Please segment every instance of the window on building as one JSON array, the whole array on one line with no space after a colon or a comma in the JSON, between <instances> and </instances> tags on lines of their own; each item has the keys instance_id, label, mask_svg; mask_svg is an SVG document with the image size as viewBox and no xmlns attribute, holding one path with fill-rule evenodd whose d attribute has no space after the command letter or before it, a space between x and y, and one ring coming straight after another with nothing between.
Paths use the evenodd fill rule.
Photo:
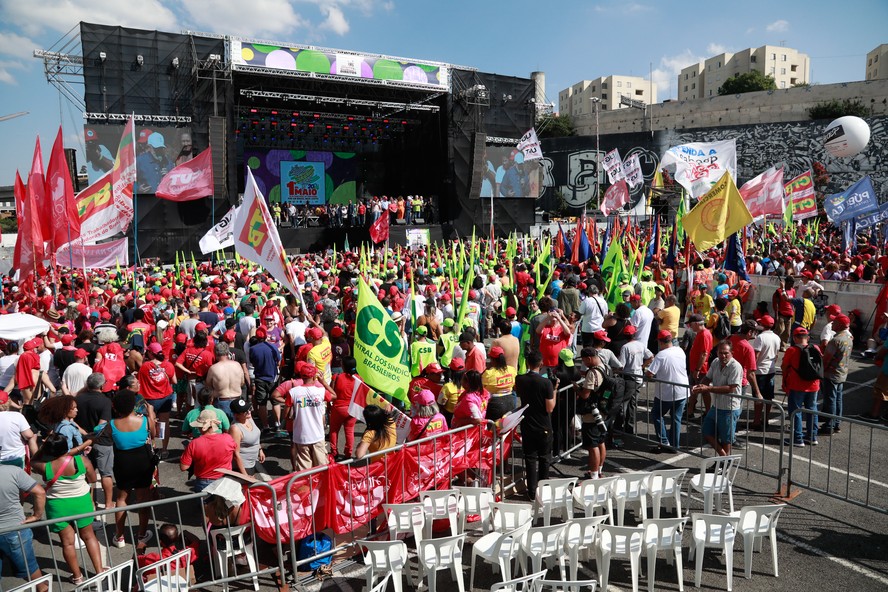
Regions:
<instances>
[{"instance_id":1,"label":"window on building","mask_svg":"<svg viewBox=\"0 0 888 592\"><path fill-rule=\"evenodd\" d=\"M787 61L787 54L782 54L782 61Z\"/></svg>"},{"instance_id":2,"label":"window on building","mask_svg":"<svg viewBox=\"0 0 888 592\"><path fill-rule=\"evenodd\" d=\"M720 68L721 66L721 61L718 61L717 63L717 67Z\"/></svg>"},{"instance_id":3,"label":"window on building","mask_svg":"<svg viewBox=\"0 0 888 592\"><path fill-rule=\"evenodd\" d=\"M692 83L691 88L694 89L696 88L696 84L694 83Z\"/></svg>"},{"instance_id":4,"label":"window on building","mask_svg":"<svg viewBox=\"0 0 888 592\"><path fill-rule=\"evenodd\" d=\"M634 91L636 96L643 96L644 92L643 90L639 89L638 89Z\"/></svg>"},{"instance_id":5,"label":"window on building","mask_svg":"<svg viewBox=\"0 0 888 592\"><path fill-rule=\"evenodd\" d=\"M687 80L688 80L689 74L686 73L684 76L684 79Z\"/></svg>"},{"instance_id":6,"label":"window on building","mask_svg":"<svg viewBox=\"0 0 888 592\"><path fill-rule=\"evenodd\" d=\"M607 110L608 108L606 104L602 104L601 107L602 110ZM607 96L603 97L606 98L606 97Z\"/></svg>"},{"instance_id":7,"label":"window on building","mask_svg":"<svg viewBox=\"0 0 888 592\"><path fill-rule=\"evenodd\" d=\"M879 55L877 55L879 54L875 55L873 61L875 62L873 63L878 62Z\"/></svg>"},{"instance_id":8,"label":"window on building","mask_svg":"<svg viewBox=\"0 0 888 592\"><path fill-rule=\"evenodd\" d=\"M785 89L786 87L786 83L785 81L781 81L780 84L780 88Z\"/></svg>"},{"instance_id":9,"label":"window on building","mask_svg":"<svg viewBox=\"0 0 888 592\"><path fill-rule=\"evenodd\" d=\"M622 87L622 81L617 81L617 87Z\"/></svg>"},{"instance_id":10,"label":"window on building","mask_svg":"<svg viewBox=\"0 0 888 592\"><path fill-rule=\"evenodd\" d=\"M631 88L632 87L632 83L627 81L626 86L627 88Z\"/></svg>"},{"instance_id":11,"label":"window on building","mask_svg":"<svg viewBox=\"0 0 888 592\"><path fill-rule=\"evenodd\" d=\"M709 96L712 96L713 92L710 88L709 92Z\"/></svg>"},{"instance_id":12,"label":"window on building","mask_svg":"<svg viewBox=\"0 0 888 592\"><path fill-rule=\"evenodd\" d=\"M757 56L753 55L751 56L750 57L750 62L752 63L756 63L757 61Z\"/></svg>"},{"instance_id":13,"label":"window on building","mask_svg":"<svg viewBox=\"0 0 888 592\"><path fill-rule=\"evenodd\" d=\"M684 87L684 92L687 92L688 91L688 87L686 84Z\"/></svg>"},{"instance_id":14,"label":"window on building","mask_svg":"<svg viewBox=\"0 0 888 592\"><path fill-rule=\"evenodd\" d=\"M602 84L602 89L605 90L608 88L608 83L604 82Z\"/></svg>"},{"instance_id":15,"label":"window on building","mask_svg":"<svg viewBox=\"0 0 888 592\"><path fill-rule=\"evenodd\" d=\"M697 76L697 72L695 71L693 71L692 76L695 77Z\"/></svg>"},{"instance_id":16,"label":"window on building","mask_svg":"<svg viewBox=\"0 0 888 592\"><path fill-rule=\"evenodd\" d=\"M775 76L776 69L775 67L771 67L770 70L770 74L772 77Z\"/></svg>"},{"instance_id":17,"label":"window on building","mask_svg":"<svg viewBox=\"0 0 888 592\"><path fill-rule=\"evenodd\" d=\"M791 72L796 72L798 68L798 66L794 64L790 67Z\"/></svg>"},{"instance_id":18,"label":"window on building","mask_svg":"<svg viewBox=\"0 0 888 592\"><path fill-rule=\"evenodd\" d=\"M772 53L771 56L771 60L777 61L776 60L777 58L776 53Z\"/></svg>"},{"instance_id":19,"label":"window on building","mask_svg":"<svg viewBox=\"0 0 888 592\"><path fill-rule=\"evenodd\" d=\"M596 91L596 87L594 84L591 89L592 92L595 92Z\"/></svg>"},{"instance_id":20,"label":"window on building","mask_svg":"<svg viewBox=\"0 0 888 592\"><path fill-rule=\"evenodd\" d=\"M796 78L791 78L790 80L790 84L794 85L796 84L798 79Z\"/></svg>"},{"instance_id":21,"label":"window on building","mask_svg":"<svg viewBox=\"0 0 888 592\"><path fill-rule=\"evenodd\" d=\"M785 75L786 73L786 68L781 68L781 75Z\"/></svg>"},{"instance_id":22,"label":"window on building","mask_svg":"<svg viewBox=\"0 0 888 592\"><path fill-rule=\"evenodd\" d=\"M607 93L603 93L601 96L602 101L603 100L607 100L608 98L608 97Z\"/></svg>"}]
</instances>

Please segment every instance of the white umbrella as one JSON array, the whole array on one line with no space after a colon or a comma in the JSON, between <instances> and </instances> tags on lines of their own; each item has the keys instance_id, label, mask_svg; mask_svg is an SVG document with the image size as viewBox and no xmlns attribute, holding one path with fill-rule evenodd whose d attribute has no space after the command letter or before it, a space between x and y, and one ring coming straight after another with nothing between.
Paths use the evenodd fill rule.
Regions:
<instances>
[{"instance_id":1,"label":"white umbrella","mask_svg":"<svg viewBox=\"0 0 888 592\"><path fill-rule=\"evenodd\" d=\"M50 325L48 321L26 313L11 313L13 314L0 315L0 338L12 341L27 339L46 332L50 330Z\"/></svg>"}]
</instances>

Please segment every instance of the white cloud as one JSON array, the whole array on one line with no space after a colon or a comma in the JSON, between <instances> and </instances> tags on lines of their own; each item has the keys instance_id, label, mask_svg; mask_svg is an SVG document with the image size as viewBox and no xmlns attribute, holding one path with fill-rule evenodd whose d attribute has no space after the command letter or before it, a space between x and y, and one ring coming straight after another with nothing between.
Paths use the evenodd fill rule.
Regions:
<instances>
[{"instance_id":1,"label":"white cloud","mask_svg":"<svg viewBox=\"0 0 888 592\"><path fill-rule=\"evenodd\" d=\"M685 49L682 53L670 56L663 56L660 61L659 67L655 68L652 73L653 81L657 84L658 90L658 99L661 100L669 98L674 98L677 94L675 86L677 79L681 69L704 60L706 58L695 55L691 50Z\"/></svg>"},{"instance_id":2,"label":"white cloud","mask_svg":"<svg viewBox=\"0 0 888 592\"><path fill-rule=\"evenodd\" d=\"M726 46L716 43L711 43L707 45L706 51L709 56L719 55L728 52L728 48Z\"/></svg>"},{"instance_id":3,"label":"white cloud","mask_svg":"<svg viewBox=\"0 0 888 592\"><path fill-rule=\"evenodd\" d=\"M80 21L103 24L175 31L181 28L173 12L159 0L142 0L135 2L124 0L44 0L40 2L27 2L3 1L0 14L7 23L18 25L27 34L36 35L46 29L65 34Z\"/></svg>"},{"instance_id":4,"label":"white cloud","mask_svg":"<svg viewBox=\"0 0 888 592\"><path fill-rule=\"evenodd\" d=\"M767 25L766 31L771 33L778 32L785 32L789 30L789 22L782 19L780 19Z\"/></svg>"},{"instance_id":5,"label":"white cloud","mask_svg":"<svg viewBox=\"0 0 888 592\"><path fill-rule=\"evenodd\" d=\"M0 60L0 83L3 83L17 86L18 82L12 70L21 70L25 69L25 65L23 63L16 61L10 61Z\"/></svg>"},{"instance_id":6,"label":"white cloud","mask_svg":"<svg viewBox=\"0 0 888 592\"><path fill-rule=\"evenodd\" d=\"M328 30L339 35L344 35L349 32L350 26L343 12L339 7L331 5L321 6L321 10L326 16L326 20L322 23L321 28Z\"/></svg>"},{"instance_id":7,"label":"white cloud","mask_svg":"<svg viewBox=\"0 0 888 592\"><path fill-rule=\"evenodd\" d=\"M0 33L0 54L11 56L18 58L28 59L32 57L32 51L39 46L29 38L9 32Z\"/></svg>"},{"instance_id":8,"label":"white cloud","mask_svg":"<svg viewBox=\"0 0 888 592\"><path fill-rule=\"evenodd\" d=\"M598 4L593 7L593 11L600 14L609 13L628 15L644 13L653 10L653 6L637 2L623 2L618 1L605 4Z\"/></svg>"},{"instance_id":9,"label":"white cloud","mask_svg":"<svg viewBox=\"0 0 888 592\"><path fill-rule=\"evenodd\" d=\"M280 37L290 37L289 33L302 28L307 24L304 18L294 10L292 3L288 0L250 0L248 9L242 1L230 0L184 0L182 6L192 21L202 30L223 34L239 35L249 37L275 36Z\"/></svg>"}]
</instances>

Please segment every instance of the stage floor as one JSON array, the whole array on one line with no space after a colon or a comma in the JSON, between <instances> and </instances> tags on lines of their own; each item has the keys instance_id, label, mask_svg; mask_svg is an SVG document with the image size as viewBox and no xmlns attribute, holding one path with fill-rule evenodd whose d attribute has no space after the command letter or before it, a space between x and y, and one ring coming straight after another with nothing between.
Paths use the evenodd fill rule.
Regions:
<instances>
[{"instance_id":1,"label":"stage floor","mask_svg":"<svg viewBox=\"0 0 888 592\"><path fill-rule=\"evenodd\" d=\"M288 251L305 253L319 251L335 245L339 251L343 249L347 237L350 248L355 249L363 242L370 245L369 228L338 228L318 227L296 228L279 227L278 231L284 248ZM408 232L417 233L428 232L428 239L432 243L443 241L443 233L440 225L397 225L390 226L390 245L396 245L406 246L408 242Z\"/></svg>"}]
</instances>

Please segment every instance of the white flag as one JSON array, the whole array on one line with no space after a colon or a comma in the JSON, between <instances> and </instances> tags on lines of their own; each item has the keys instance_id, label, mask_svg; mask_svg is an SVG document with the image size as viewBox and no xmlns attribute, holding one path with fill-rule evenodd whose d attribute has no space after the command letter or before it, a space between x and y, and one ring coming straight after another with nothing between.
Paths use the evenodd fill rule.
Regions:
<instances>
[{"instance_id":1,"label":"white flag","mask_svg":"<svg viewBox=\"0 0 888 592\"><path fill-rule=\"evenodd\" d=\"M199 244L202 254L205 255L212 252L230 247L234 245L233 229L233 223L238 211L238 207L236 206L230 209L221 220L200 239Z\"/></svg>"},{"instance_id":2,"label":"white flag","mask_svg":"<svg viewBox=\"0 0 888 592\"><path fill-rule=\"evenodd\" d=\"M698 198L708 193L726 171L731 173L732 178L736 178L736 139L708 142L690 143L672 147L668 149L661 159L660 168L675 168L674 179L688 191L692 197Z\"/></svg>"},{"instance_id":3,"label":"white flag","mask_svg":"<svg viewBox=\"0 0 888 592\"><path fill-rule=\"evenodd\" d=\"M631 189L643 183L643 175L639 159L638 154L634 153L622 163L622 174Z\"/></svg>"},{"instance_id":4,"label":"white flag","mask_svg":"<svg viewBox=\"0 0 888 592\"><path fill-rule=\"evenodd\" d=\"M517 145L517 149L521 151L524 157L525 162L533 160L537 160L543 158L541 147L534 128L530 128L522 137Z\"/></svg>"},{"instance_id":5,"label":"white flag","mask_svg":"<svg viewBox=\"0 0 888 592\"><path fill-rule=\"evenodd\" d=\"M771 167L739 188L739 192L754 219L760 219L768 215L776 215L783 216L786 206L784 189L783 168Z\"/></svg>"},{"instance_id":6,"label":"white flag","mask_svg":"<svg viewBox=\"0 0 888 592\"><path fill-rule=\"evenodd\" d=\"M613 185L618 181L625 178L623 171L623 164L618 149L614 148L605 155L603 163L604 168L607 174L609 183Z\"/></svg>"}]
</instances>

